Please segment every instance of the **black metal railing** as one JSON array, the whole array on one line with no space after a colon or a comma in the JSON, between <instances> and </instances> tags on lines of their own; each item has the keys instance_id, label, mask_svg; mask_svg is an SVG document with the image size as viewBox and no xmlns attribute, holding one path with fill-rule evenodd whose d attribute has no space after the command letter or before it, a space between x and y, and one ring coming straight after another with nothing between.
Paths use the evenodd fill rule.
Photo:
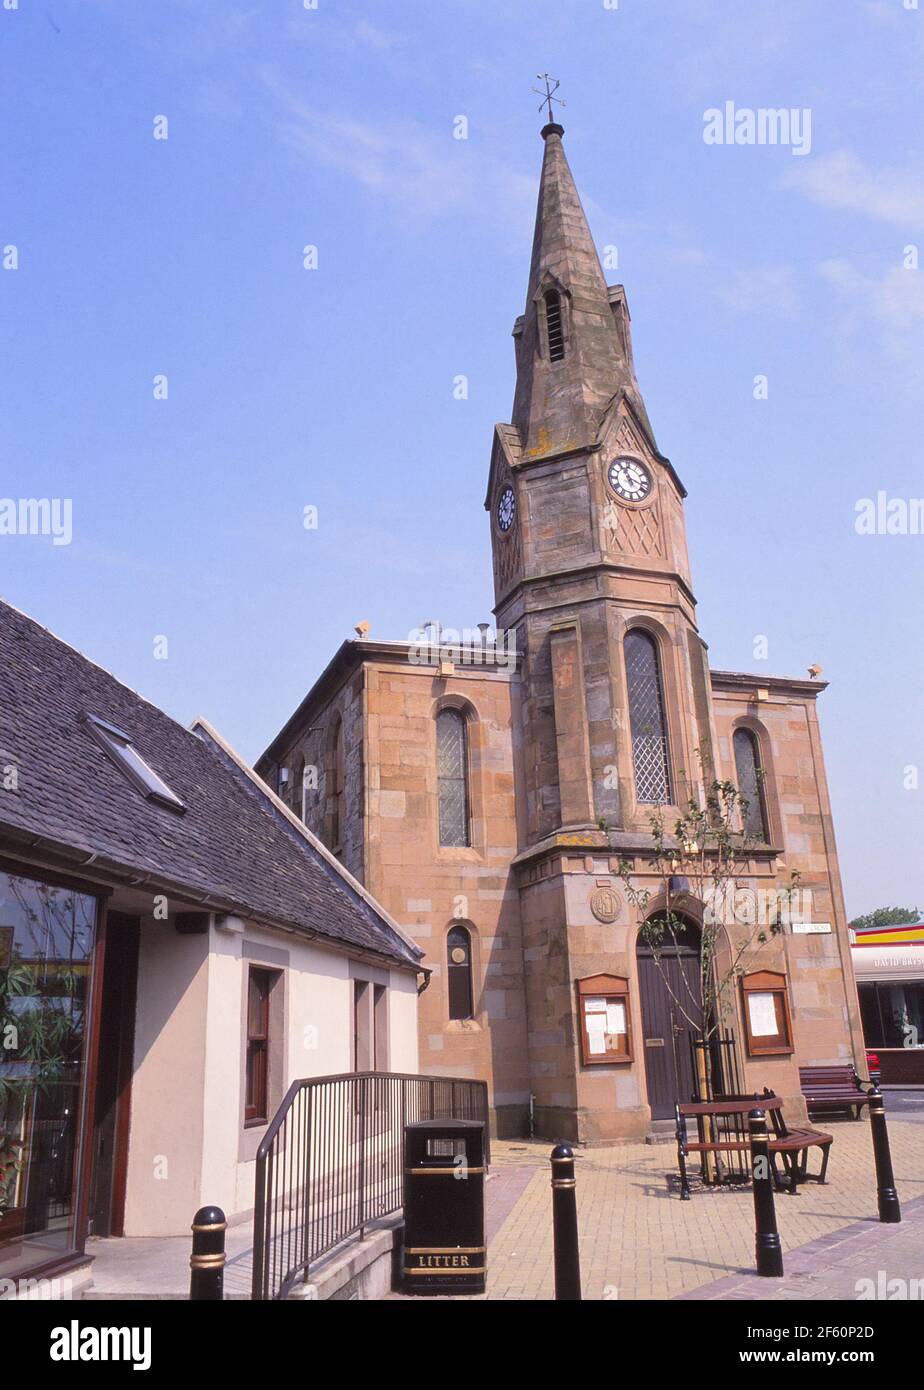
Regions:
<instances>
[{"instance_id":1,"label":"black metal railing","mask_svg":"<svg viewBox=\"0 0 924 1390\"><path fill-rule=\"evenodd\" d=\"M307 1278L311 1264L352 1235L362 1234L367 1225L402 1209L404 1198L403 1128L406 1123L430 1119L474 1119L485 1123L486 1163L490 1161L487 1082L477 1080L384 1073L352 1073L299 1080L291 1085L257 1150L256 1162L252 1294L254 1300L284 1299L299 1279Z\"/></svg>"},{"instance_id":2,"label":"black metal railing","mask_svg":"<svg viewBox=\"0 0 924 1390\"><path fill-rule=\"evenodd\" d=\"M736 1046L734 1035L729 1029L721 1029L711 1033L707 1040L689 1033L693 1072L697 1092L689 1098L692 1100L712 1100L739 1093L741 1089Z\"/></svg>"}]
</instances>

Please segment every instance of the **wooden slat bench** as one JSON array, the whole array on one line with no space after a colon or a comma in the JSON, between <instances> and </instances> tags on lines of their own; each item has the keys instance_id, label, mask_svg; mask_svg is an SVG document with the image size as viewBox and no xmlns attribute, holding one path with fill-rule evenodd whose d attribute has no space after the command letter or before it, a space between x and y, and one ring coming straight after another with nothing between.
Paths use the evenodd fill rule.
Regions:
<instances>
[{"instance_id":1,"label":"wooden slat bench","mask_svg":"<svg viewBox=\"0 0 924 1390\"><path fill-rule=\"evenodd\" d=\"M725 1097L709 1102L698 1101L675 1104L676 1131L682 1200L689 1200L691 1195L685 1161L690 1153L700 1153L702 1177L708 1182L705 1155L733 1153L742 1156L746 1166L750 1151L747 1116L755 1108L763 1109L768 1119L770 1161L775 1185L779 1190L784 1184L776 1163L778 1155L782 1160L789 1193L795 1195L799 1184L810 1179L824 1184L833 1136L810 1128L789 1131L782 1116L783 1100L767 1090L763 1095ZM814 1147L821 1149L821 1168L817 1175L808 1173L808 1151ZM691 1117L697 1121L697 1140L687 1139L686 1124ZM707 1138L707 1125L711 1132Z\"/></svg>"},{"instance_id":2,"label":"wooden slat bench","mask_svg":"<svg viewBox=\"0 0 924 1390\"><path fill-rule=\"evenodd\" d=\"M799 1067L799 1073L801 1090L809 1110L853 1110L855 1119L860 1120L862 1106L868 1103L868 1097L863 1089L863 1084L853 1064L840 1065Z\"/></svg>"}]
</instances>

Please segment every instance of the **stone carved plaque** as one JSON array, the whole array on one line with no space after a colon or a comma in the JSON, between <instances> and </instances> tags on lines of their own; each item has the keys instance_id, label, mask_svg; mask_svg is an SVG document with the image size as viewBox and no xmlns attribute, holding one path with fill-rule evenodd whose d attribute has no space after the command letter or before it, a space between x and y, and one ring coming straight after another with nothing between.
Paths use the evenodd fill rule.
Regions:
<instances>
[{"instance_id":1,"label":"stone carved plaque","mask_svg":"<svg viewBox=\"0 0 924 1390\"><path fill-rule=\"evenodd\" d=\"M596 888L590 898L590 905L593 915L600 921L604 923L611 923L616 921L621 913L623 905L622 898L611 886Z\"/></svg>"}]
</instances>

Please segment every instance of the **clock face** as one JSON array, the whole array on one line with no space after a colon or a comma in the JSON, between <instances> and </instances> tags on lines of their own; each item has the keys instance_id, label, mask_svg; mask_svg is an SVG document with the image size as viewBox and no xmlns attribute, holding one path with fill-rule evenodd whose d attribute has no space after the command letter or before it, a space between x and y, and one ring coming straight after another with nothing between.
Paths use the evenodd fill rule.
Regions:
<instances>
[{"instance_id":1,"label":"clock face","mask_svg":"<svg viewBox=\"0 0 924 1390\"><path fill-rule=\"evenodd\" d=\"M614 491L625 500L635 502L643 501L651 494L652 478L645 465L635 459L621 456L610 463L608 471L608 480Z\"/></svg>"},{"instance_id":2,"label":"clock face","mask_svg":"<svg viewBox=\"0 0 924 1390\"><path fill-rule=\"evenodd\" d=\"M515 518L516 510L515 496L512 487L508 486L501 493L496 506L496 515L498 528L503 533L508 532L512 526Z\"/></svg>"}]
</instances>

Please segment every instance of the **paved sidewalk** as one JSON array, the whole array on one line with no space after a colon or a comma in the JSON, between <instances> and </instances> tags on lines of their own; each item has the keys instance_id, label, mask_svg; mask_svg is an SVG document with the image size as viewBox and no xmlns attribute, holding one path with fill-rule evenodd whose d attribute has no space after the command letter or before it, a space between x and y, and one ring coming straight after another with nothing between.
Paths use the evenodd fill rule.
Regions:
<instances>
[{"instance_id":1,"label":"paved sidewalk","mask_svg":"<svg viewBox=\"0 0 924 1390\"><path fill-rule=\"evenodd\" d=\"M674 1145L640 1145L576 1151L577 1195L585 1299L656 1299L690 1297L855 1298L855 1280L895 1267L894 1277L924 1278L924 1125L893 1117L889 1126L896 1182L907 1218L901 1227L882 1227L876 1219L877 1203L869 1124L834 1118L823 1123L835 1137L826 1186L809 1183L795 1196L777 1195L776 1208L788 1277L782 1281L748 1279L754 1263L753 1203L749 1186L706 1189L695 1181L692 1201L680 1202ZM487 1299L551 1299L553 1295L551 1212L548 1157L552 1144L499 1142L493 1146L492 1176L487 1185L489 1232ZM502 1201L506 1212L493 1234L492 1215ZM519 1174L520 1194L511 1202L512 1171ZM809 1164L817 1170L818 1156L813 1154ZM829 1284L821 1277L829 1266Z\"/></svg>"},{"instance_id":2,"label":"paved sidewalk","mask_svg":"<svg viewBox=\"0 0 924 1390\"><path fill-rule=\"evenodd\" d=\"M727 1276L680 1297L687 1299L704 1300L727 1299L750 1300L822 1300L851 1301L924 1299L924 1196L904 1205L901 1225L884 1225L874 1219L858 1222L796 1249L785 1261L783 1279L760 1278L754 1273Z\"/></svg>"}]
</instances>

